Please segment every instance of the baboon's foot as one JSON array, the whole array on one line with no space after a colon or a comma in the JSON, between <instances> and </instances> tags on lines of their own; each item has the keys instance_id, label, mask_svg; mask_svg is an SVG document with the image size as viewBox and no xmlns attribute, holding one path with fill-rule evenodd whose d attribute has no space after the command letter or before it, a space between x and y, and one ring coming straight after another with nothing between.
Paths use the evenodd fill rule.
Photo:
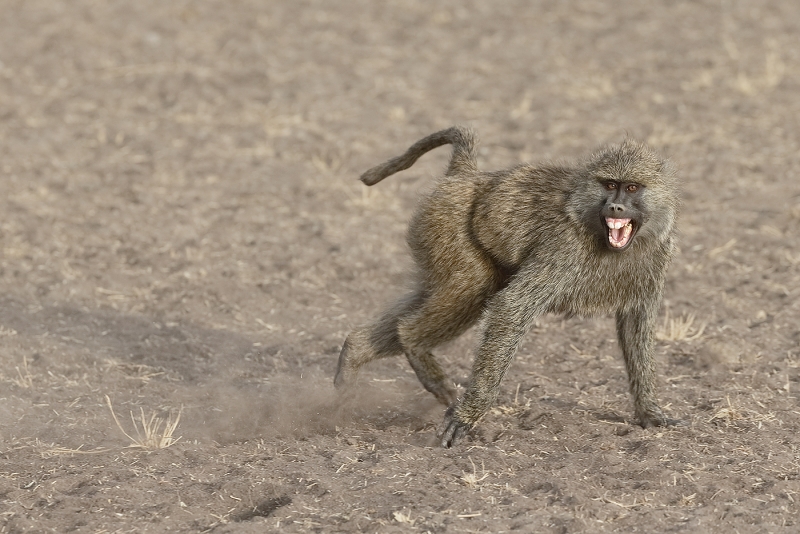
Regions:
<instances>
[{"instance_id":1,"label":"baboon's foot","mask_svg":"<svg viewBox=\"0 0 800 534\"><path fill-rule=\"evenodd\" d=\"M345 341L341 350L334 379L334 385L337 390L343 390L347 389L355 383L358 373L359 366L354 361L354 356L352 342L352 333Z\"/></svg>"},{"instance_id":2,"label":"baboon's foot","mask_svg":"<svg viewBox=\"0 0 800 534\"><path fill-rule=\"evenodd\" d=\"M683 420L668 418L663 413L660 408L656 407L645 411L637 411L640 426L644 428L674 426L682 426L686 424Z\"/></svg>"},{"instance_id":3,"label":"baboon's foot","mask_svg":"<svg viewBox=\"0 0 800 534\"><path fill-rule=\"evenodd\" d=\"M437 432L437 436L441 441L441 446L445 448L449 448L455 445L468 433L472 426L460 420L456 413L456 403L449 407L445 413L444 419Z\"/></svg>"}]
</instances>

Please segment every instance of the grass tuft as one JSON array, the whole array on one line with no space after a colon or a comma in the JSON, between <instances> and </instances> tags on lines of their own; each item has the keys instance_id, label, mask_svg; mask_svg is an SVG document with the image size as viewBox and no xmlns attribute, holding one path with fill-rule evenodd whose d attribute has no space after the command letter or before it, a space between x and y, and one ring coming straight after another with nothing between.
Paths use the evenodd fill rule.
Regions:
<instances>
[{"instance_id":1,"label":"grass tuft","mask_svg":"<svg viewBox=\"0 0 800 534\"><path fill-rule=\"evenodd\" d=\"M393 515L395 521L413 526L416 520L411 517L411 512L395 511L394 510Z\"/></svg>"},{"instance_id":2,"label":"grass tuft","mask_svg":"<svg viewBox=\"0 0 800 534\"><path fill-rule=\"evenodd\" d=\"M461 480L466 486L474 489L478 487L479 483L488 477L489 475L485 470L485 466L482 460L482 476L478 477L476 467L471 457L468 457L473 469L473 473L463 473Z\"/></svg>"},{"instance_id":3,"label":"grass tuft","mask_svg":"<svg viewBox=\"0 0 800 534\"><path fill-rule=\"evenodd\" d=\"M699 339L702 335L707 325L705 322L695 327L695 317L694 313L685 314L675 318L671 317L669 311L667 311L663 324L656 332L656 339L660 341L691 341Z\"/></svg>"},{"instance_id":4,"label":"grass tuft","mask_svg":"<svg viewBox=\"0 0 800 534\"><path fill-rule=\"evenodd\" d=\"M23 365L21 370L19 366L15 367L17 374L17 378L13 378L12 380L15 384L21 388L26 389L33 387L33 379L28 367L28 362L27 357L23 357Z\"/></svg>"},{"instance_id":5,"label":"grass tuft","mask_svg":"<svg viewBox=\"0 0 800 534\"><path fill-rule=\"evenodd\" d=\"M182 438L173 436L181 417L183 407L182 406L173 422L171 415L165 419L157 416L154 411L148 418L145 414L144 409L140 407L140 414L138 422L132 411L130 414L136 437L126 432L115 414L110 398L106 395L105 397L113 418L121 432L133 442L129 447L150 450L154 450L166 448L178 442Z\"/></svg>"}]
</instances>

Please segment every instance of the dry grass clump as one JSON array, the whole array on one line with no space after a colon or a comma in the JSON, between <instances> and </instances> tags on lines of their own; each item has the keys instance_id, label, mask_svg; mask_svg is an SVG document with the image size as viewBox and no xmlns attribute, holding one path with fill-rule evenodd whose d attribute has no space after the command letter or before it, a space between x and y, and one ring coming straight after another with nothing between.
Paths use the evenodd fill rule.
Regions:
<instances>
[{"instance_id":1,"label":"dry grass clump","mask_svg":"<svg viewBox=\"0 0 800 534\"><path fill-rule=\"evenodd\" d=\"M708 324L704 322L698 326L694 325L695 321L695 317L694 313L684 314L679 317L674 318L670 316L670 312L667 311L662 325L656 330L656 339L662 341L692 341L700 338Z\"/></svg>"},{"instance_id":2,"label":"dry grass clump","mask_svg":"<svg viewBox=\"0 0 800 534\"><path fill-rule=\"evenodd\" d=\"M17 373L17 377L11 379L14 384L21 388L26 389L33 387L33 379L28 367L28 362L27 357L23 357L23 362L22 369L18 366L15 367Z\"/></svg>"},{"instance_id":3,"label":"dry grass clump","mask_svg":"<svg viewBox=\"0 0 800 534\"><path fill-rule=\"evenodd\" d=\"M106 395L105 397L113 418L121 432L133 442L129 447L150 450L154 450L166 448L178 442L182 438L173 436L181 417L183 406L173 421L171 415L165 419L158 416L153 412L148 418L145 414L144 409L140 407L140 414L138 422L132 411L130 414L136 437L127 433L119 421L114 411L110 398Z\"/></svg>"},{"instance_id":4,"label":"dry grass clump","mask_svg":"<svg viewBox=\"0 0 800 534\"><path fill-rule=\"evenodd\" d=\"M484 464L482 460L482 475L478 477L476 466L471 457L468 457L473 469L473 473L463 473L461 480L466 486L474 489L478 487L479 483L485 479L490 475L486 472Z\"/></svg>"},{"instance_id":5,"label":"dry grass clump","mask_svg":"<svg viewBox=\"0 0 800 534\"><path fill-rule=\"evenodd\" d=\"M734 408L728 396L727 401L727 406L721 408L714 413L709 420L709 422L717 425L722 424L726 426L736 425L742 423L751 423L756 425L760 429L763 423L771 423L776 422L781 425L781 421L776 416L774 412L768 412L764 413L743 408Z\"/></svg>"},{"instance_id":6,"label":"dry grass clump","mask_svg":"<svg viewBox=\"0 0 800 534\"><path fill-rule=\"evenodd\" d=\"M530 399L525 399L525 403L521 404L519 401L519 396L521 384L517 384L514 400L512 405L503 404L494 406L490 410L493 415L497 415L516 416L530 409L531 402Z\"/></svg>"},{"instance_id":7,"label":"dry grass clump","mask_svg":"<svg viewBox=\"0 0 800 534\"><path fill-rule=\"evenodd\" d=\"M412 518L410 512L398 511L393 511L393 516L396 522L408 524L409 526L413 526L416 520Z\"/></svg>"}]
</instances>

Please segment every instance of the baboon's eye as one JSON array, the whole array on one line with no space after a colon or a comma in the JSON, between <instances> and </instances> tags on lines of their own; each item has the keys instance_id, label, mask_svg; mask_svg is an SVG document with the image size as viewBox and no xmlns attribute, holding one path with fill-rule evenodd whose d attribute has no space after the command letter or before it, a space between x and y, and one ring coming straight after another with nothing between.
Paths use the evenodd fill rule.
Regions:
<instances>
[{"instance_id":1,"label":"baboon's eye","mask_svg":"<svg viewBox=\"0 0 800 534\"><path fill-rule=\"evenodd\" d=\"M617 189L617 184L614 182L610 181L604 183L604 187L608 190L613 190Z\"/></svg>"},{"instance_id":2,"label":"baboon's eye","mask_svg":"<svg viewBox=\"0 0 800 534\"><path fill-rule=\"evenodd\" d=\"M639 189L639 185L637 184L629 184L626 188L627 192L631 193L635 193Z\"/></svg>"}]
</instances>

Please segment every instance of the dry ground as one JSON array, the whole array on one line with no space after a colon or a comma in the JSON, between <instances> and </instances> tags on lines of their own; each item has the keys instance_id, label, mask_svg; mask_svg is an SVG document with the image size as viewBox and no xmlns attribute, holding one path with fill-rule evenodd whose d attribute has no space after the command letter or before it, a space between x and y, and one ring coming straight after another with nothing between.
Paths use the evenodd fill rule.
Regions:
<instances>
[{"instance_id":1,"label":"dry ground","mask_svg":"<svg viewBox=\"0 0 800 534\"><path fill-rule=\"evenodd\" d=\"M800 4L795 2L475 1L206 1L1 0L0 10L0 532L616 532L797 532L800 507L800 347ZM367 191L355 179L361 171L397 153L423 135L455 123L472 125L482 137L482 168L500 168L524 160L571 158L628 135L646 140L677 162L685 182L680 252L671 269L658 351L661 397L669 413L690 423L684 428L645 430L635 426L611 321L546 317L535 326L508 373L497 408L464 444L450 451L435 447L433 435L443 413L399 358L369 367L356 408L338 412L333 408L332 374L344 335L402 290L409 261L402 234L417 195L445 165L447 149L432 153L413 168ZM439 351L455 379L464 380L469 369L472 334ZM134 447L145 418L167 449ZM171 439L163 429L181 415Z\"/></svg>"}]
</instances>

